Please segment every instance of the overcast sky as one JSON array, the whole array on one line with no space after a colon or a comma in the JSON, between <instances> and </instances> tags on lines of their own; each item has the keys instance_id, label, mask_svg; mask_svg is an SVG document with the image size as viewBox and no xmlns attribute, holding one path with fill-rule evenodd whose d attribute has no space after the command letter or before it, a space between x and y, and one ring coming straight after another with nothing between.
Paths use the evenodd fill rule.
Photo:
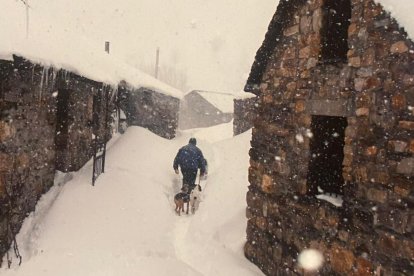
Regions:
<instances>
[{"instance_id":1,"label":"overcast sky","mask_svg":"<svg viewBox=\"0 0 414 276\"><path fill-rule=\"evenodd\" d=\"M30 0L30 36L36 36L36 32L49 31L64 31L79 34L95 42L103 50L105 41L111 41L111 53L133 65L150 67L154 65L156 48L160 46L160 66L172 66L187 75L187 81L190 89L197 89L235 92L242 90L257 51L263 40L269 23L276 9L278 0L116 0ZM14 15L14 19L24 25L24 8L21 4L22 13ZM0 4L9 1L20 3L16 0L0 0ZM43 28L36 27L43 24Z\"/></svg>"}]
</instances>

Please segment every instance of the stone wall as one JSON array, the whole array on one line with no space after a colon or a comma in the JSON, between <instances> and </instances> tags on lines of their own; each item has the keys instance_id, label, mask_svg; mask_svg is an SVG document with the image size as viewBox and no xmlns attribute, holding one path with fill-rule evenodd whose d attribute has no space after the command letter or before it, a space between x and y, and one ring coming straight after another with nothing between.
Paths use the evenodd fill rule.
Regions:
<instances>
[{"instance_id":1,"label":"stone wall","mask_svg":"<svg viewBox=\"0 0 414 276\"><path fill-rule=\"evenodd\" d=\"M134 90L127 87L119 87L121 100L120 105L122 110L124 110L127 120L128 125L134 125L143 127L164 138L171 139L175 137L178 124L178 115L180 103L180 100L174 97L144 88Z\"/></svg>"},{"instance_id":2,"label":"stone wall","mask_svg":"<svg viewBox=\"0 0 414 276\"><path fill-rule=\"evenodd\" d=\"M62 70L58 74L56 88L58 92L57 97L57 110L58 124L56 134L56 144L57 152L56 169L66 172L79 170L92 156L94 152L93 143L97 141L103 142L110 139L109 129L104 126L109 123L111 114L107 112L107 99L111 94L110 88L101 83L90 80ZM110 111L113 104L110 100L110 107L108 108Z\"/></svg>"},{"instance_id":3,"label":"stone wall","mask_svg":"<svg viewBox=\"0 0 414 276\"><path fill-rule=\"evenodd\" d=\"M111 114L118 103L109 86L80 76L67 71L41 67L14 55L12 61L0 60L0 261L9 248L15 236L19 231L24 219L34 208L41 195L49 190L54 183L55 170L68 171L78 171L92 156L95 145L108 141L111 137ZM168 138L174 138L178 118L179 100L156 92L141 89L130 94L121 94L124 98L124 104L133 103L134 117L130 117L131 122L148 128L159 135Z\"/></svg>"},{"instance_id":4,"label":"stone wall","mask_svg":"<svg viewBox=\"0 0 414 276\"><path fill-rule=\"evenodd\" d=\"M256 112L257 98L255 97L249 97L251 98L235 99L234 102L234 110L233 133L234 136L238 135L248 130L253 127L253 123L256 116Z\"/></svg>"},{"instance_id":5,"label":"stone wall","mask_svg":"<svg viewBox=\"0 0 414 276\"><path fill-rule=\"evenodd\" d=\"M56 71L32 64L20 58L15 57L14 61L0 61L0 259L8 249L15 235L19 230L23 221L27 214L34 210L38 198L53 185L55 172L55 150L54 141L56 125L54 87Z\"/></svg>"},{"instance_id":6,"label":"stone wall","mask_svg":"<svg viewBox=\"0 0 414 276\"><path fill-rule=\"evenodd\" d=\"M8 249L14 237L18 232L25 217L34 209L38 199L44 193L54 184L55 170L68 171L77 171L93 156L93 142L108 140L110 131L106 126L110 115L106 111L106 98L110 93L109 88L100 83L92 81L63 70L58 71L52 68L45 68L27 61L15 55L13 61L0 60L0 215L0 259Z\"/></svg>"},{"instance_id":7,"label":"stone wall","mask_svg":"<svg viewBox=\"0 0 414 276\"><path fill-rule=\"evenodd\" d=\"M268 275L300 275L304 273L297 265L297 255L306 248L316 248L324 254L325 262L319 273L323 275L408 275L414 274L414 241L413 237L414 217L414 108L414 45L393 19L371 0L352 0L352 15L348 33L349 49L346 62L327 63L320 59L321 30L324 0L310 0L297 9L273 54L264 73L261 85L257 119L254 125L250 154L249 180L250 184L247 196L247 212L248 222L245 254ZM347 125L344 131L342 170L342 189L343 205L339 207L317 198L309 182L313 137L312 128L316 116L328 116L332 118L346 118Z\"/></svg>"}]
</instances>

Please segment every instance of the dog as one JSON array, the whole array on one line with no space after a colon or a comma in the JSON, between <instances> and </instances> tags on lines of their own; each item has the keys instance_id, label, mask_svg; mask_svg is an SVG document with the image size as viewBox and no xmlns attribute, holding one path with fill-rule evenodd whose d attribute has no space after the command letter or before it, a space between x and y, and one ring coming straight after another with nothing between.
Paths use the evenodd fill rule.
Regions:
<instances>
[{"instance_id":1,"label":"dog","mask_svg":"<svg viewBox=\"0 0 414 276\"><path fill-rule=\"evenodd\" d=\"M199 204L201 200L201 194L202 190L200 185L198 185L193 189L192 190L190 194L190 201L191 211L193 215L198 208Z\"/></svg>"},{"instance_id":2,"label":"dog","mask_svg":"<svg viewBox=\"0 0 414 276\"><path fill-rule=\"evenodd\" d=\"M176 205L175 211L176 211L178 215L181 215L181 211L186 213L187 215L189 212L189 206L191 206L191 211L193 215L198 208L198 207L201 200L201 193L202 189L200 185L196 185L193 189L192 188L190 194L188 194L188 186L183 187L181 192L176 194L174 197L174 201ZM185 210L185 203L187 206L187 210Z\"/></svg>"},{"instance_id":3,"label":"dog","mask_svg":"<svg viewBox=\"0 0 414 276\"><path fill-rule=\"evenodd\" d=\"M187 208L186 213L187 215L189 211L190 195L189 193L188 195L188 189L187 187L183 187L181 192L176 194L174 197L174 201L176 205L175 209L176 213L180 216L181 215L181 211L184 212L185 212L184 208L185 206L183 205L187 204Z\"/></svg>"}]
</instances>

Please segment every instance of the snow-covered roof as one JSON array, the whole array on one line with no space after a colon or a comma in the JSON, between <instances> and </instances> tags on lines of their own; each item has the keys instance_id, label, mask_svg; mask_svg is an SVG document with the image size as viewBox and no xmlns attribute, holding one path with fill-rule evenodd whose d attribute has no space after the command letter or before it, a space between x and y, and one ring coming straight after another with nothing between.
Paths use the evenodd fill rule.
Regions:
<instances>
[{"instance_id":1,"label":"snow-covered roof","mask_svg":"<svg viewBox=\"0 0 414 276\"><path fill-rule=\"evenodd\" d=\"M241 91L241 92L234 94L235 99L241 99L239 100L252 98L256 97L256 95L252 93Z\"/></svg>"},{"instance_id":2,"label":"snow-covered roof","mask_svg":"<svg viewBox=\"0 0 414 276\"><path fill-rule=\"evenodd\" d=\"M17 26L14 21L20 22L15 18L7 18L7 12L2 8L0 15L0 59L11 60L13 54L23 57L34 63L40 64L44 66L67 70L92 80L104 83L116 87L122 80L135 88L145 87L155 91L181 99L183 96L183 92L170 86L135 68L112 55L108 54L104 51L104 44L98 45L91 40L69 30L58 30L48 29L48 23L44 26L33 26L33 29L29 26L28 38L17 23ZM11 1L5 1L5 10L14 8L15 5L23 5L19 2Z\"/></svg>"},{"instance_id":3,"label":"snow-covered roof","mask_svg":"<svg viewBox=\"0 0 414 276\"><path fill-rule=\"evenodd\" d=\"M50 47L50 43L43 41L35 41L30 39L22 41L15 41L6 45L0 43L0 59L11 60L13 54L24 57L34 63L38 63L44 66L52 67L60 69L61 68L72 72L92 80L105 83L116 87L121 81L125 81L132 86L136 88L144 87L168 95L178 98L183 98L183 93L179 90L174 88L152 77L104 52L97 52L89 51L87 47L78 48L69 46L64 48L56 47Z\"/></svg>"},{"instance_id":4,"label":"snow-covered roof","mask_svg":"<svg viewBox=\"0 0 414 276\"><path fill-rule=\"evenodd\" d=\"M385 11L390 12L391 16L395 18L399 22L400 26L404 28L411 39L414 39L414 18L412 14L414 10L414 0L373 0L382 5Z\"/></svg>"},{"instance_id":5,"label":"snow-covered roof","mask_svg":"<svg viewBox=\"0 0 414 276\"><path fill-rule=\"evenodd\" d=\"M225 93L208 91L202 91L196 90L198 91L194 91L197 93L210 103L219 110L224 113L233 113L234 111L234 95L229 93Z\"/></svg>"}]
</instances>

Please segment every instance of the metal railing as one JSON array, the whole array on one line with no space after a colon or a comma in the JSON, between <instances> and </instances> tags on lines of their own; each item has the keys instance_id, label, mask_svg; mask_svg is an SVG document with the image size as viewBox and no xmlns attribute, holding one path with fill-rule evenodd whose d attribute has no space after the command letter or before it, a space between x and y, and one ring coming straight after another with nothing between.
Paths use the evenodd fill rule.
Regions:
<instances>
[{"instance_id":1,"label":"metal railing","mask_svg":"<svg viewBox=\"0 0 414 276\"><path fill-rule=\"evenodd\" d=\"M106 146L106 142L102 143L95 141L94 144L93 168L92 183L93 187L95 184L95 182L97 178L98 178L100 174L104 173L105 164Z\"/></svg>"}]
</instances>

